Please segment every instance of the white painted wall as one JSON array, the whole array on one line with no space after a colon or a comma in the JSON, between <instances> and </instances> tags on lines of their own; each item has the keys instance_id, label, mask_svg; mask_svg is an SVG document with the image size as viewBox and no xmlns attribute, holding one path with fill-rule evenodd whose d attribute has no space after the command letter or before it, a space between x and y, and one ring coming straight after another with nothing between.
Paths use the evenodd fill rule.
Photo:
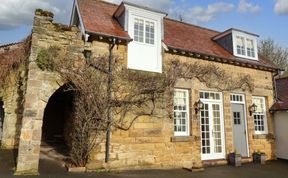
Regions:
<instances>
[{"instance_id":1,"label":"white painted wall","mask_svg":"<svg viewBox=\"0 0 288 178\"><path fill-rule=\"evenodd\" d=\"M274 123L276 139L276 154L277 158L286 159L288 159L288 111L283 111L279 112L276 112L274 116Z\"/></svg>"},{"instance_id":2,"label":"white painted wall","mask_svg":"<svg viewBox=\"0 0 288 178\"><path fill-rule=\"evenodd\" d=\"M126 6L126 13L128 13L128 17L125 18L128 19L128 32L131 38L135 37L134 36L134 21L135 17L150 21L155 23L155 44L151 45L151 44L140 43L135 41L130 42L128 45L128 68L131 69L162 73L162 48L161 43L162 45L163 27L163 20L164 14L153 12L148 10L135 7L131 6Z\"/></svg>"}]
</instances>

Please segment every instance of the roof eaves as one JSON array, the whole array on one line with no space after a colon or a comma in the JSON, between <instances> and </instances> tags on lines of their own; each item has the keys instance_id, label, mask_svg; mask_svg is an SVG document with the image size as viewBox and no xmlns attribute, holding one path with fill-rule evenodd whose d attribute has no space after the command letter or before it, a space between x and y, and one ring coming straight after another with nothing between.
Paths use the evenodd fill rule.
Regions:
<instances>
[{"instance_id":1,"label":"roof eaves","mask_svg":"<svg viewBox=\"0 0 288 178\"><path fill-rule=\"evenodd\" d=\"M15 45L23 43L23 41L18 42L12 43L11 43L0 45L0 48L3 48Z\"/></svg>"},{"instance_id":2,"label":"roof eaves","mask_svg":"<svg viewBox=\"0 0 288 178\"><path fill-rule=\"evenodd\" d=\"M170 50L174 53L191 57L193 57L201 59L213 61L223 63L225 63L238 66L247 67L262 70L269 71L273 72L278 70L278 68L276 68L262 64L254 64L247 62L236 60L237 59L225 58L221 57L207 54L202 53L179 48L171 46L172 45L166 45L168 48L170 52Z\"/></svg>"},{"instance_id":3,"label":"roof eaves","mask_svg":"<svg viewBox=\"0 0 288 178\"><path fill-rule=\"evenodd\" d=\"M119 36L113 35L97 32L95 32L87 31L86 29L86 33L91 35L95 35L101 37L110 39L111 38L116 38L116 39L125 41L130 42L134 40L129 37L125 37L121 36L123 37Z\"/></svg>"},{"instance_id":4,"label":"roof eaves","mask_svg":"<svg viewBox=\"0 0 288 178\"><path fill-rule=\"evenodd\" d=\"M259 37L259 35L249 32L235 28L230 28L230 29L223 31L225 32L220 33L213 37L212 36L212 40L217 40L224 37L225 36L227 36L229 34L233 32L231 31L236 31L248 34L254 36Z\"/></svg>"},{"instance_id":5,"label":"roof eaves","mask_svg":"<svg viewBox=\"0 0 288 178\"><path fill-rule=\"evenodd\" d=\"M242 30L236 28L232 28L228 30L236 31L248 34L253 36L260 37L258 34L253 33Z\"/></svg>"}]
</instances>

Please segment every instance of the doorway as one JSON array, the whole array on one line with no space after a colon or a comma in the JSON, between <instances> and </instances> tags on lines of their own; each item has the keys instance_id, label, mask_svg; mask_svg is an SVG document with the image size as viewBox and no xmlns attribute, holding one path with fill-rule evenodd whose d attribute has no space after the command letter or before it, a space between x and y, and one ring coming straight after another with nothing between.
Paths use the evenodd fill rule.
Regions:
<instances>
[{"instance_id":1,"label":"doorway","mask_svg":"<svg viewBox=\"0 0 288 178\"><path fill-rule=\"evenodd\" d=\"M41 169L41 164L47 160L54 161L58 162L62 164L69 158L69 123L71 120L74 96L73 92L67 90L68 85L64 85L58 89L50 98L48 102L44 111L42 131L41 155L42 162L40 160L40 167Z\"/></svg>"},{"instance_id":2,"label":"doorway","mask_svg":"<svg viewBox=\"0 0 288 178\"><path fill-rule=\"evenodd\" d=\"M200 110L201 128L201 160L221 159L225 158L224 137L224 126L223 113L222 98L222 94L217 92L200 92L200 98L204 105L204 108Z\"/></svg>"},{"instance_id":3,"label":"doorway","mask_svg":"<svg viewBox=\"0 0 288 178\"><path fill-rule=\"evenodd\" d=\"M246 121L245 102L244 95L234 94L232 94L230 98L231 98L231 117L232 121L233 139L233 145L235 150L244 157L249 157L248 148L247 136Z\"/></svg>"}]
</instances>

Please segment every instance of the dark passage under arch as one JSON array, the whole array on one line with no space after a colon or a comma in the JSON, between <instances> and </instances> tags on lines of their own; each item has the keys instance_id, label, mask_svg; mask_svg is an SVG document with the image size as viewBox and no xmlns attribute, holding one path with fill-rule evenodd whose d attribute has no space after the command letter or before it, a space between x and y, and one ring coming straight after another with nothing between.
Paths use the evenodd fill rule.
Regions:
<instances>
[{"instance_id":1,"label":"dark passage under arch","mask_svg":"<svg viewBox=\"0 0 288 178\"><path fill-rule=\"evenodd\" d=\"M59 88L50 98L48 102L44 111L43 123L42 130L42 135L41 154L40 158L43 160L49 160L56 161L64 163L66 158L70 155L68 154L69 149L67 145L69 145L69 123L71 123L72 115L73 102L74 96L73 92L67 90L68 83ZM41 160L40 162L40 168L41 166Z\"/></svg>"}]
</instances>

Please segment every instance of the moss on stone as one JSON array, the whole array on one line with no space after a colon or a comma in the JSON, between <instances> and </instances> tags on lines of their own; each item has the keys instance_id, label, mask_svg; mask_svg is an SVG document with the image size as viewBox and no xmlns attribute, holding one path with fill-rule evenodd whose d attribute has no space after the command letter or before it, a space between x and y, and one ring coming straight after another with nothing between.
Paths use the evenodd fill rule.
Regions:
<instances>
[{"instance_id":1,"label":"moss on stone","mask_svg":"<svg viewBox=\"0 0 288 178\"><path fill-rule=\"evenodd\" d=\"M38 54L36 59L36 63L39 68L43 71L47 69L48 70L52 68L51 63L51 61L49 59L49 55L48 50L44 49L41 49Z\"/></svg>"},{"instance_id":2,"label":"moss on stone","mask_svg":"<svg viewBox=\"0 0 288 178\"><path fill-rule=\"evenodd\" d=\"M55 15L51 12L40 9L36 9L35 14L35 15L46 16L44 17L49 17L53 18L54 16Z\"/></svg>"}]
</instances>

